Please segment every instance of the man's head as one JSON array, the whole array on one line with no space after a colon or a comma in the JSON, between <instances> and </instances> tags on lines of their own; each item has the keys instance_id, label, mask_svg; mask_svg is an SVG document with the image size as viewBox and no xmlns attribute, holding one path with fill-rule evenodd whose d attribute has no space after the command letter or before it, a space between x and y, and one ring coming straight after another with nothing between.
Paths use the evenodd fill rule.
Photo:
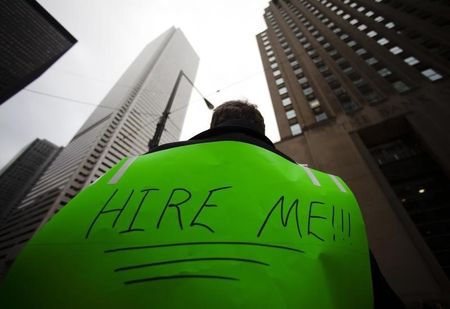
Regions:
<instances>
[{"instance_id":1,"label":"man's head","mask_svg":"<svg viewBox=\"0 0 450 309\"><path fill-rule=\"evenodd\" d=\"M228 101L217 107L214 111L212 118L210 127L212 128L216 127L225 122L235 120L242 120L247 122L253 126L259 133L265 134L265 128L264 119L261 114L258 110L256 105L243 101Z\"/></svg>"}]
</instances>

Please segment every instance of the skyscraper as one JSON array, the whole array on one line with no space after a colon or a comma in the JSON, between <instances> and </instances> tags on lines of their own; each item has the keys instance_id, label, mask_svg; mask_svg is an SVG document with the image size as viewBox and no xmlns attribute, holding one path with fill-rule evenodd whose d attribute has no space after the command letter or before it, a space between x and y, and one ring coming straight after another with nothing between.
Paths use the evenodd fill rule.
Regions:
<instances>
[{"instance_id":1,"label":"skyscraper","mask_svg":"<svg viewBox=\"0 0 450 309\"><path fill-rule=\"evenodd\" d=\"M50 142L42 139L36 139L19 153L0 173L0 223L2 217L6 214L11 207L15 205L32 186L36 180L37 180L60 151L61 151L62 147L58 147ZM0 234L4 227L0 227Z\"/></svg>"},{"instance_id":2,"label":"skyscraper","mask_svg":"<svg viewBox=\"0 0 450 309\"><path fill-rule=\"evenodd\" d=\"M44 72L78 41L36 1L32 0L18 0L16 1L0 1L0 39L2 46L0 50L0 104L1 104L39 76Z\"/></svg>"},{"instance_id":3,"label":"skyscraper","mask_svg":"<svg viewBox=\"0 0 450 309\"><path fill-rule=\"evenodd\" d=\"M0 243L0 262L9 263L14 259L26 241L30 239L36 231L41 226L83 188L96 179L126 156L134 156L142 154L148 150L147 145L155 130L156 125L166 105L180 71L193 80L197 70L199 59L180 29L171 28L148 45L144 49L117 82L69 143L10 215L10 220L14 219L17 213L32 213L34 225L20 235L15 234L13 225L10 235L5 236L5 241L13 241L20 236L22 240L20 243L2 250L3 243ZM186 79L182 79L177 90L168 121L161 139L162 143L178 141L192 87Z\"/></svg>"},{"instance_id":4,"label":"skyscraper","mask_svg":"<svg viewBox=\"0 0 450 309\"><path fill-rule=\"evenodd\" d=\"M450 143L449 104L450 96L448 76L450 68L450 46L448 36L450 24L448 3L442 1L370 0L272 0L264 15L268 29L256 35L281 137L277 147L298 161L343 177L353 189L360 203L366 222L371 248L387 280L407 303L419 303L425 300L448 300L450 265L450 203L446 193L450 188Z\"/></svg>"},{"instance_id":5,"label":"skyscraper","mask_svg":"<svg viewBox=\"0 0 450 309\"><path fill-rule=\"evenodd\" d=\"M0 260L6 257L5 252L22 241L22 233L30 228L33 224L37 224L33 219L33 213L19 213L14 211L15 207L20 200L31 188L62 149L48 141L40 139L36 139L19 153L1 172L0 179ZM0 265L0 277L4 270L4 265ZM14 215L8 216L11 211Z\"/></svg>"}]
</instances>

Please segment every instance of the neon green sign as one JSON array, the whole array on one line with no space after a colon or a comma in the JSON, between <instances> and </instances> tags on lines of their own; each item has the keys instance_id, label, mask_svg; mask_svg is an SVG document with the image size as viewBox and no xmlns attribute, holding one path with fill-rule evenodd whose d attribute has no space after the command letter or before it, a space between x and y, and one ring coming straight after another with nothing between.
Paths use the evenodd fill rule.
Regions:
<instances>
[{"instance_id":1,"label":"neon green sign","mask_svg":"<svg viewBox=\"0 0 450 309\"><path fill-rule=\"evenodd\" d=\"M232 141L207 143L175 148L121 161L101 178L79 194L45 225L27 245L11 269L0 291L0 298L10 308L106 308L148 308L369 308L373 306L368 249L364 225L358 205L349 188L339 178L294 164L275 154L259 147Z\"/></svg>"}]
</instances>

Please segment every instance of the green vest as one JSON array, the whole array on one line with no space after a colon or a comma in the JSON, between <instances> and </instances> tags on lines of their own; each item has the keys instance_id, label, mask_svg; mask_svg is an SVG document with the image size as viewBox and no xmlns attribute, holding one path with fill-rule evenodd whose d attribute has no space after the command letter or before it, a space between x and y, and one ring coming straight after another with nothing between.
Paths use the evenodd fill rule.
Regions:
<instances>
[{"instance_id":1,"label":"green vest","mask_svg":"<svg viewBox=\"0 0 450 309\"><path fill-rule=\"evenodd\" d=\"M124 159L93 184L84 189L43 227L27 245L12 267L0 291L1 303L7 302L5 308L278 308L372 308L373 304L368 246L363 219L354 195L340 178L295 164L272 152L254 145L235 141L223 141L196 144L164 150L134 158Z\"/></svg>"}]
</instances>

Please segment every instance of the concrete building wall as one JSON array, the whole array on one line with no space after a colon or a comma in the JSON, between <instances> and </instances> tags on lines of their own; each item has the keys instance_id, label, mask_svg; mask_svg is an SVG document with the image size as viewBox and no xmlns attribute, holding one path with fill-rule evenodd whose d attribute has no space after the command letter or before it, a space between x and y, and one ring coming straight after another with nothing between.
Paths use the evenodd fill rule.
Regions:
<instances>
[{"instance_id":1,"label":"concrete building wall","mask_svg":"<svg viewBox=\"0 0 450 309\"><path fill-rule=\"evenodd\" d=\"M450 294L448 277L450 262L450 202L445 193L450 187L450 145L449 124L450 108L447 103L450 98L448 74L450 67L450 48L447 29L450 23L447 6L443 2L386 0L374 1L299 0L295 1L271 1L264 15L268 29L256 35L281 137L276 147L301 163L306 163L311 167L341 176L353 190L359 201L366 221L370 246L386 278L408 305L419 306L426 301L447 302Z\"/></svg>"}]
</instances>

